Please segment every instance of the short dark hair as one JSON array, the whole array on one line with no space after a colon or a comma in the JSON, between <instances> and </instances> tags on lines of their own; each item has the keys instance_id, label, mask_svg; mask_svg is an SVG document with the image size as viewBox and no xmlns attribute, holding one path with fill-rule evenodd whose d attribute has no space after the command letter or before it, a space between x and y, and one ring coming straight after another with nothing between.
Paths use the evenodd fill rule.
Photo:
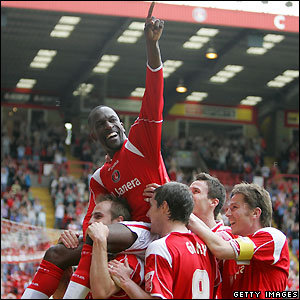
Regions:
<instances>
[{"instance_id":1,"label":"short dark hair","mask_svg":"<svg viewBox=\"0 0 300 300\"><path fill-rule=\"evenodd\" d=\"M120 216L122 216L125 222L131 220L131 210L129 205L126 199L122 197L117 197L111 194L102 194L96 197L96 204L97 204L104 201L111 201L111 211L112 221Z\"/></svg>"},{"instance_id":2,"label":"short dark hair","mask_svg":"<svg viewBox=\"0 0 300 300\"><path fill-rule=\"evenodd\" d=\"M242 194L244 197L244 201L248 204L251 209L258 207L261 209L260 222L263 227L270 227L272 220L272 202L269 193L262 187L253 183L249 183L243 182L234 186L230 196L232 198L236 194Z\"/></svg>"},{"instance_id":3,"label":"short dark hair","mask_svg":"<svg viewBox=\"0 0 300 300\"><path fill-rule=\"evenodd\" d=\"M91 131L92 127L91 129L92 123L92 117L96 111L104 107L105 107L109 108L115 112L119 119L120 119L119 115L118 114L115 110L108 106L104 105L99 105L95 107L94 107L90 112L88 116L88 126Z\"/></svg>"},{"instance_id":4,"label":"short dark hair","mask_svg":"<svg viewBox=\"0 0 300 300\"><path fill-rule=\"evenodd\" d=\"M204 181L207 183L208 191L207 195L209 199L212 199L217 198L219 201L218 205L215 207L214 214L215 220L224 205L224 204L226 200L226 190L224 186L219 180L219 179L210 175L206 173L203 172L196 175L195 179L200 181Z\"/></svg>"},{"instance_id":5,"label":"short dark hair","mask_svg":"<svg viewBox=\"0 0 300 300\"><path fill-rule=\"evenodd\" d=\"M160 207L165 200L169 207L169 219L175 221L179 221L187 225L189 221L189 218L193 210L194 206L193 196L187 185L177 182L169 182L155 189L154 194L155 192L155 198L154 198L157 202L157 207Z\"/></svg>"}]
</instances>

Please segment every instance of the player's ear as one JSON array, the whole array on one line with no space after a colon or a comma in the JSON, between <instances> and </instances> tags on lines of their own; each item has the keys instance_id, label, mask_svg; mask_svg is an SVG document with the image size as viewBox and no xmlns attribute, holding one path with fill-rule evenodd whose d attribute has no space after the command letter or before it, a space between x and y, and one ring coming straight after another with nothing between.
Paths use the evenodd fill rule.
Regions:
<instances>
[{"instance_id":1,"label":"player's ear","mask_svg":"<svg viewBox=\"0 0 300 300\"><path fill-rule=\"evenodd\" d=\"M162 207L164 212L167 213L169 212L169 206L167 202L165 201L164 200L161 206Z\"/></svg>"},{"instance_id":2,"label":"player's ear","mask_svg":"<svg viewBox=\"0 0 300 300\"><path fill-rule=\"evenodd\" d=\"M261 215L261 211L262 213L261 208L257 207L255 209L254 207L253 214L254 218L258 218L259 219Z\"/></svg>"},{"instance_id":3,"label":"player's ear","mask_svg":"<svg viewBox=\"0 0 300 300\"><path fill-rule=\"evenodd\" d=\"M122 216L120 216L115 219L117 222L121 222L124 221L124 217Z\"/></svg>"},{"instance_id":4,"label":"player's ear","mask_svg":"<svg viewBox=\"0 0 300 300\"><path fill-rule=\"evenodd\" d=\"M211 198L213 199L209 199L212 205L215 207L219 204L219 199L217 198Z\"/></svg>"},{"instance_id":5,"label":"player's ear","mask_svg":"<svg viewBox=\"0 0 300 300\"><path fill-rule=\"evenodd\" d=\"M121 122L122 129L125 134L125 132L127 130L125 130L123 122Z\"/></svg>"},{"instance_id":6,"label":"player's ear","mask_svg":"<svg viewBox=\"0 0 300 300\"><path fill-rule=\"evenodd\" d=\"M89 132L91 133L89 135L92 140L95 141L97 140L93 132Z\"/></svg>"}]
</instances>

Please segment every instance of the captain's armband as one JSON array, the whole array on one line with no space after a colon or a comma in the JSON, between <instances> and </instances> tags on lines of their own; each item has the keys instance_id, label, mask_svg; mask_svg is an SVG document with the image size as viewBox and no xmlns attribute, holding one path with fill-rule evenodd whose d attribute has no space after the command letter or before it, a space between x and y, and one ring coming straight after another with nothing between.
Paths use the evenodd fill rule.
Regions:
<instances>
[{"instance_id":1,"label":"captain's armband","mask_svg":"<svg viewBox=\"0 0 300 300\"><path fill-rule=\"evenodd\" d=\"M252 259L254 252L254 246L255 246L253 242L250 238L246 237L240 237L234 240L239 244L240 251L236 261L248 261Z\"/></svg>"}]
</instances>

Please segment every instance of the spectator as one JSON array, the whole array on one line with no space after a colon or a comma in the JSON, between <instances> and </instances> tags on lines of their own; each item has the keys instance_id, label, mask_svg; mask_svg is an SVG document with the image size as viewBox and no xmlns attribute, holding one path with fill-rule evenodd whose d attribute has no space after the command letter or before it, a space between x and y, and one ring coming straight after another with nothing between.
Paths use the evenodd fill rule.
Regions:
<instances>
[{"instance_id":1,"label":"spectator","mask_svg":"<svg viewBox=\"0 0 300 300\"><path fill-rule=\"evenodd\" d=\"M32 153L33 155L32 151L32 147L30 142L29 141L26 143L25 152L25 158L26 160L30 160L32 157Z\"/></svg>"},{"instance_id":2,"label":"spectator","mask_svg":"<svg viewBox=\"0 0 300 300\"><path fill-rule=\"evenodd\" d=\"M5 157L10 155L10 147L11 139L7 133L2 133L2 139L1 137L2 147L2 157Z\"/></svg>"},{"instance_id":3,"label":"spectator","mask_svg":"<svg viewBox=\"0 0 300 300\"><path fill-rule=\"evenodd\" d=\"M13 194L14 195L15 195L21 191L21 185L19 184L19 180L15 180L14 184L11 186L11 190Z\"/></svg>"},{"instance_id":4,"label":"spectator","mask_svg":"<svg viewBox=\"0 0 300 300\"><path fill-rule=\"evenodd\" d=\"M29 191L29 189L31 186L31 180L30 171L27 169L25 172L24 182L25 184L25 190L28 191Z\"/></svg>"},{"instance_id":5,"label":"spectator","mask_svg":"<svg viewBox=\"0 0 300 300\"><path fill-rule=\"evenodd\" d=\"M17 152L18 160L20 161L24 158L25 154L25 148L22 142L21 144L19 144L17 148Z\"/></svg>"},{"instance_id":6,"label":"spectator","mask_svg":"<svg viewBox=\"0 0 300 300\"><path fill-rule=\"evenodd\" d=\"M33 225L37 225L37 217L35 212L31 204L29 204L28 207L28 218L29 224Z\"/></svg>"},{"instance_id":7,"label":"spectator","mask_svg":"<svg viewBox=\"0 0 300 300\"><path fill-rule=\"evenodd\" d=\"M299 260L299 222L295 222L293 225L291 233L292 243L292 250L293 254L297 256Z\"/></svg>"},{"instance_id":8,"label":"spectator","mask_svg":"<svg viewBox=\"0 0 300 300\"><path fill-rule=\"evenodd\" d=\"M38 214L37 219L37 226L46 227L46 214L44 210L42 209L41 209Z\"/></svg>"},{"instance_id":9,"label":"spectator","mask_svg":"<svg viewBox=\"0 0 300 300\"><path fill-rule=\"evenodd\" d=\"M55 206L56 206L60 203L64 203L64 195L61 188L60 187L55 195Z\"/></svg>"},{"instance_id":10,"label":"spectator","mask_svg":"<svg viewBox=\"0 0 300 300\"><path fill-rule=\"evenodd\" d=\"M1 194L6 191L6 190L8 183L9 172L7 167L3 166L1 166Z\"/></svg>"},{"instance_id":11,"label":"spectator","mask_svg":"<svg viewBox=\"0 0 300 300\"><path fill-rule=\"evenodd\" d=\"M55 212L55 223L54 227L58 229L62 229L62 224L64 217L65 211L65 207L63 203L59 203L56 207Z\"/></svg>"},{"instance_id":12,"label":"spectator","mask_svg":"<svg viewBox=\"0 0 300 300\"><path fill-rule=\"evenodd\" d=\"M67 225L67 229L71 230L76 231L80 230L80 227L75 223L75 219L73 218L69 221L71 222Z\"/></svg>"}]
</instances>

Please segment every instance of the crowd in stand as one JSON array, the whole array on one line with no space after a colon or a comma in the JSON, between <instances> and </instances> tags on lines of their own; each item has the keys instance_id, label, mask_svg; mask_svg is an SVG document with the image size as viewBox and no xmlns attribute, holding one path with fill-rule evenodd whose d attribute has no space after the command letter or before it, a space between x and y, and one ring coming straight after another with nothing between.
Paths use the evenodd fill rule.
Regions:
<instances>
[{"instance_id":1,"label":"crowd in stand","mask_svg":"<svg viewBox=\"0 0 300 300\"><path fill-rule=\"evenodd\" d=\"M46 214L38 198L33 196L30 190L31 182L31 170L25 165L18 163L10 157L6 157L2 162L1 168L1 217L17 222L33 225L42 226L46 227ZM3 173L6 176L2 176Z\"/></svg>"},{"instance_id":2,"label":"crowd in stand","mask_svg":"<svg viewBox=\"0 0 300 300\"><path fill-rule=\"evenodd\" d=\"M2 150L1 169L1 217L12 221L41 226L46 226L46 216L38 198L34 198L30 190L32 174L38 174L41 162L53 163L54 167L50 175L49 189L55 209L55 228L81 230L81 225L86 212L89 194L88 189L89 180L92 172L104 162L105 154L102 150L90 141L87 135L82 134L73 138L71 149L73 155L79 160L93 163L93 169L83 168L82 178L77 179L69 175L66 169L60 166L67 161L65 153L63 133L61 128L41 126L32 133L29 137L14 128L11 136L4 130L1 141ZM206 132L196 137L176 139L170 138L163 141L162 152L171 180L189 184L197 170L180 168L175 158L177 150L192 151L199 153L209 170L228 171L234 174L241 174L241 179L252 183L254 176L258 175L263 176L266 189L270 192L274 210L274 219L276 226L287 235L293 252L299 259L299 183L297 177L283 178L278 174L299 174L299 148L298 143L287 144L282 151L277 164L270 168L265 164L264 159L266 145L262 137L254 138L223 136L219 136L211 132ZM297 278L298 274L296 266L291 262L291 272L289 286L291 290L295 289L293 278Z\"/></svg>"},{"instance_id":3,"label":"crowd in stand","mask_svg":"<svg viewBox=\"0 0 300 300\"><path fill-rule=\"evenodd\" d=\"M51 180L50 185L50 189L51 197L55 207L55 223L54 227L58 229L72 229L77 231L81 230L81 225L85 216L87 208L89 194L88 191L88 176L82 176L82 178L76 180L73 176L69 176L63 173L59 176L58 174Z\"/></svg>"}]
</instances>

